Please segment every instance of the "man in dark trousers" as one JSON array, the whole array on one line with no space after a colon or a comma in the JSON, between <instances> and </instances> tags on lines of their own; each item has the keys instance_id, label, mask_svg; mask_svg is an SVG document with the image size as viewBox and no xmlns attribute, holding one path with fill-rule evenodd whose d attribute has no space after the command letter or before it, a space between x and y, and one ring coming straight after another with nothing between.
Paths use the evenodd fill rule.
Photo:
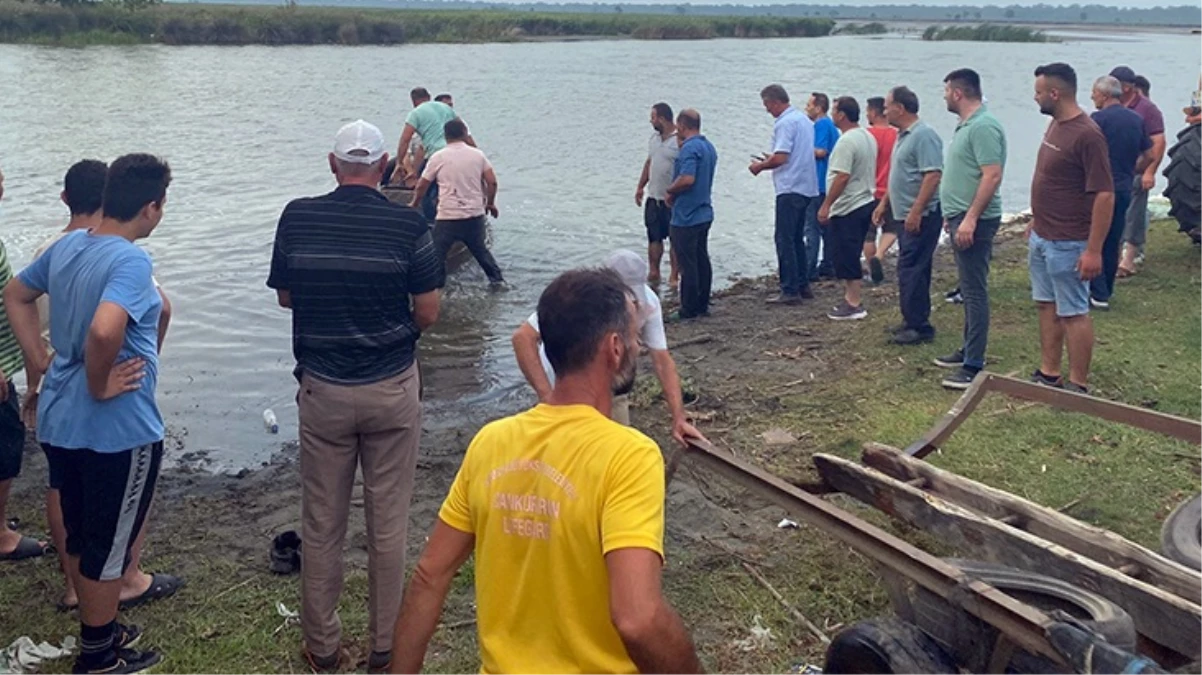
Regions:
<instances>
[{"instance_id":1,"label":"man in dark trousers","mask_svg":"<svg viewBox=\"0 0 1202 675\"><path fill-rule=\"evenodd\" d=\"M888 190L873 214L873 222L880 228L886 221L886 210L891 209L894 218L903 222L903 230L899 238L898 280L900 305L903 323L891 329L893 344L914 345L934 340L935 329L930 323L930 286L934 253L943 226L938 191L942 173L943 158L942 143L938 133L918 118L919 104L918 96L904 85L891 90L886 98L886 117L899 131L892 158Z\"/></svg>"},{"instance_id":2,"label":"man in dark trousers","mask_svg":"<svg viewBox=\"0 0 1202 675\"><path fill-rule=\"evenodd\" d=\"M1153 142L1146 132L1143 120L1139 114L1121 104L1122 84L1114 77L1107 76L1096 79L1090 97L1098 110L1090 116L1106 137L1115 191L1115 212L1103 248L1103 273L1091 280L1090 301L1093 309L1108 310L1114 293L1123 236L1132 199L1135 180L1154 159Z\"/></svg>"},{"instance_id":3,"label":"man in dark trousers","mask_svg":"<svg viewBox=\"0 0 1202 675\"><path fill-rule=\"evenodd\" d=\"M676 251L681 273L679 311L670 316L669 320L690 319L708 315L712 278L712 270L708 249L708 234L714 218L712 203L712 188L717 159L716 149L701 133L701 116L695 109L686 109L677 116L677 136L680 141L680 151L675 163L672 183L667 190L667 200L672 208L672 217L670 238L672 247Z\"/></svg>"}]
</instances>

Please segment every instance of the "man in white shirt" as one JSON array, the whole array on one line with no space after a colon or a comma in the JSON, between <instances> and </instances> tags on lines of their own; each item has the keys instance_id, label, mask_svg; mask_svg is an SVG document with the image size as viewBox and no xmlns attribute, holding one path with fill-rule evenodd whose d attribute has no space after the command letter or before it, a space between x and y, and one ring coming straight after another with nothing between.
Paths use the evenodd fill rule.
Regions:
<instances>
[{"instance_id":1,"label":"man in white shirt","mask_svg":"<svg viewBox=\"0 0 1202 675\"><path fill-rule=\"evenodd\" d=\"M649 352L672 417L672 435L677 442L684 445L687 438L705 439L689 421L685 413L680 382L675 363L668 350L660 301L645 281L647 277L647 265L640 256L629 250L617 250L608 257L605 265L617 272L629 289L638 311L639 341ZM541 402L545 401L553 389L554 372L542 349L537 311L514 332L512 342L519 367ZM624 425L630 425L628 396L615 396L611 418Z\"/></svg>"},{"instance_id":2,"label":"man in white shirt","mask_svg":"<svg viewBox=\"0 0 1202 675\"><path fill-rule=\"evenodd\" d=\"M641 174L635 196L636 205L644 206L644 221L648 237L648 258L650 269L647 279L648 284L657 285L660 281L660 269L665 243L669 239L671 219L671 208L667 203L667 189L673 180L674 165L679 152L679 148L672 108L662 101L651 108L651 123L655 131L650 137L648 155ZM670 249L670 268L669 287L676 287L679 280L679 271L675 251Z\"/></svg>"},{"instance_id":3,"label":"man in white shirt","mask_svg":"<svg viewBox=\"0 0 1202 675\"><path fill-rule=\"evenodd\" d=\"M446 147L430 156L409 206L418 208L431 185L437 183L439 195L433 238L440 261L444 263L448 252L456 241L462 242L472 254L486 274L492 287L501 287L504 282L501 270L488 248L485 235L486 230L485 213L497 218L499 214L495 201L498 185L493 167L483 152L469 145L466 125L458 118L445 123Z\"/></svg>"}]
</instances>

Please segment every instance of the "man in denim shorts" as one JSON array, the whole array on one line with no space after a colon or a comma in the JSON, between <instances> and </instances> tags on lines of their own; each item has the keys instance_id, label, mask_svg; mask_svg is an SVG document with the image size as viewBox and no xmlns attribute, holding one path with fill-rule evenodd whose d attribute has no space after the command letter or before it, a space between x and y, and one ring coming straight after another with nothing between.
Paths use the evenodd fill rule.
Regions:
<instances>
[{"instance_id":1,"label":"man in denim shorts","mask_svg":"<svg viewBox=\"0 0 1202 675\"><path fill-rule=\"evenodd\" d=\"M1032 377L1035 382L1086 394L1094 337L1093 328L1089 313L1089 281L1102 272L1102 250L1113 213L1114 191L1106 139L1100 129L1076 103L1077 78L1074 70L1065 63L1054 63L1036 68L1035 97L1042 113L1052 117L1038 153L1031 194L1033 221L1028 228L1030 277L1033 298L1038 305L1041 347L1041 364ZM1067 342L1070 370L1067 384L1061 374L1062 351Z\"/></svg>"}]
</instances>

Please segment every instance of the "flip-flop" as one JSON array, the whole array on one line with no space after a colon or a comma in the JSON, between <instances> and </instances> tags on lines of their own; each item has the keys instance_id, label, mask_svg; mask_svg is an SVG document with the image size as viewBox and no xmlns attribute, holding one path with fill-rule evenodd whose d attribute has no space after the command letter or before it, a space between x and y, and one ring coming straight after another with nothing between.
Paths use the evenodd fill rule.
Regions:
<instances>
[{"instance_id":1,"label":"flip-flop","mask_svg":"<svg viewBox=\"0 0 1202 675\"><path fill-rule=\"evenodd\" d=\"M171 597L185 585L182 578L172 575L166 574L152 573L151 583L145 592L134 598L119 601L119 610L128 610L143 605L152 601Z\"/></svg>"},{"instance_id":2,"label":"flip-flop","mask_svg":"<svg viewBox=\"0 0 1202 675\"><path fill-rule=\"evenodd\" d=\"M1134 270L1123 267L1120 266L1116 273L1116 278L1129 278L1133 276L1137 273L1136 270Z\"/></svg>"},{"instance_id":3,"label":"flip-flop","mask_svg":"<svg viewBox=\"0 0 1202 675\"><path fill-rule=\"evenodd\" d=\"M8 553L0 553L0 561L17 561L40 557L46 553L46 545L33 538L22 536L14 550Z\"/></svg>"},{"instance_id":4,"label":"flip-flop","mask_svg":"<svg viewBox=\"0 0 1202 675\"><path fill-rule=\"evenodd\" d=\"M59 600L56 604L56 611L60 613L68 613L77 609L78 609L78 601L72 604L69 604L62 600Z\"/></svg>"}]
</instances>

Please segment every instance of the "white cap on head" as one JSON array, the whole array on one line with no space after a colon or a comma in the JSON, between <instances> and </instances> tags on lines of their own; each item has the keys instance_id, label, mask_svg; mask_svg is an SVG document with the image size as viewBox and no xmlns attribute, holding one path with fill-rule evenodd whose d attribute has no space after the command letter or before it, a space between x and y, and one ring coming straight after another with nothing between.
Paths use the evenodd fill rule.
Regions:
<instances>
[{"instance_id":1,"label":"white cap on head","mask_svg":"<svg viewBox=\"0 0 1202 675\"><path fill-rule=\"evenodd\" d=\"M606 260L605 266L617 272L625 284L641 296L642 290L645 285L649 269L648 263L639 255L629 250L619 249L610 254Z\"/></svg>"},{"instance_id":2,"label":"white cap on head","mask_svg":"<svg viewBox=\"0 0 1202 675\"><path fill-rule=\"evenodd\" d=\"M362 164L373 164L382 158L385 153L384 139L381 131L375 126L363 120L359 119L342 127L335 136L334 156L341 161Z\"/></svg>"}]
</instances>

